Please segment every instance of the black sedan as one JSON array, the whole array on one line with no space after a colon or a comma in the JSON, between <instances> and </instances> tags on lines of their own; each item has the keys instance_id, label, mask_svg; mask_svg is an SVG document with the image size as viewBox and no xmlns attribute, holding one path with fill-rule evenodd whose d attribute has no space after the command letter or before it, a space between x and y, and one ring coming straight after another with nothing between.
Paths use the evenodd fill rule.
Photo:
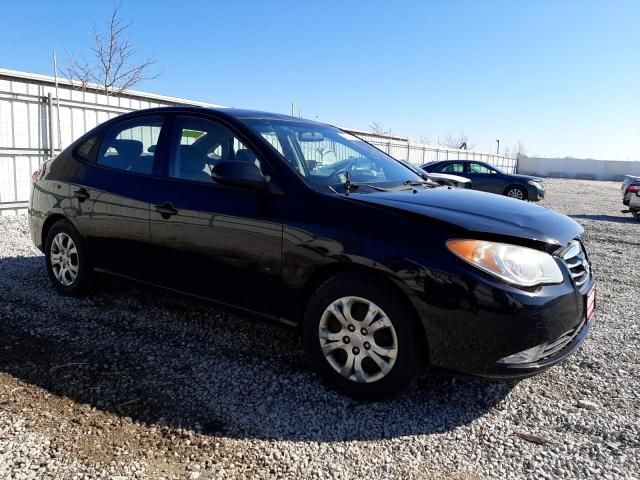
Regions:
<instances>
[{"instance_id":1,"label":"black sedan","mask_svg":"<svg viewBox=\"0 0 640 480\"><path fill-rule=\"evenodd\" d=\"M428 163L420 167L427 172L455 174L472 180L473 189L504 195L521 200L538 201L545 197L544 179L538 177L516 174L508 174L496 167L480 161L464 160L448 160Z\"/></svg>"},{"instance_id":2,"label":"black sedan","mask_svg":"<svg viewBox=\"0 0 640 480\"><path fill-rule=\"evenodd\" d=\"M55 288L63 295L76 296L85 292L96 270L182 292L262 315L301 328L304 346L318 372L332 385L355 397L380 398L397 392L409 383L424 357L430 365L488 377L521 377L537 373L574 353L590 331L595 299L590 263L580 240L583 229L567 216L530 204L471 190L440 187L369 144L335 127L281 115L241 110L173 107L127 113L91 130L34 173L29 213L32 240L45 254L47 272Z\"/></svg>"}]
</instances>

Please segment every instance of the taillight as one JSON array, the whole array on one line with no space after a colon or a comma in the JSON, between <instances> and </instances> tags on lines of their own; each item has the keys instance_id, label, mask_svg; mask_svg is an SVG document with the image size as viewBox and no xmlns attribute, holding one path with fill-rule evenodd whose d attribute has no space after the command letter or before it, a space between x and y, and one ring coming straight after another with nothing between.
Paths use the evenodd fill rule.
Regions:
<instances>
[{"instance_id":1,"label":"taillight","mask_svg":"<svg viewBox=\"0 0 640 480\"><path fill-rule=\"evenodd\" d=\"M627 189L626 191L629 193L636 193L640 192L640 183L634 183L636 184L631 184Z\"/></svg>"},{"instance_id":2,"label":"taillight","mask_svg":"<svg viewBox=\"0 0 640 480\"><path fill-rule=\"evenodd\" d=\"M32 182L35 182L41 178L43 169L41 168L33 172L32 177Z\"/></svg>"}]
</instances>

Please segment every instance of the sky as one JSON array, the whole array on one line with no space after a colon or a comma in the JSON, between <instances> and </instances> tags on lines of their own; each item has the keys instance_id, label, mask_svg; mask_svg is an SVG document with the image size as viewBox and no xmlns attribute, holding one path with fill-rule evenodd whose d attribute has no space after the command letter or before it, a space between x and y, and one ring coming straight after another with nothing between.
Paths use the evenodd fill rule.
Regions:
<instances>
[{"instance_id":1,"label":"sky","mask_svg":"<svg viewBox=\"0 0 640 480\"><path fill-rule=\"evenodd\" d=\"M141 82L135 89L224 105L288 113L294 100L303 117L365 131L375 120L397 135L441 141L448 135L466 134L478 150L495 151L498 138L502 148L522 141L528 155L629 160L640 160L640 4L637 0L435 1L335 1L331 0L211 1L192 2L121 0L121 15L133 23L127 34L141 57L155 57L160 78ZM52 75L52 50L63 65L67 52L90 57L91 34L95 23L99 29L115 5L114 1L23 1L2 3L0 19L0 67Z\"/></svg>"}]
</instances>

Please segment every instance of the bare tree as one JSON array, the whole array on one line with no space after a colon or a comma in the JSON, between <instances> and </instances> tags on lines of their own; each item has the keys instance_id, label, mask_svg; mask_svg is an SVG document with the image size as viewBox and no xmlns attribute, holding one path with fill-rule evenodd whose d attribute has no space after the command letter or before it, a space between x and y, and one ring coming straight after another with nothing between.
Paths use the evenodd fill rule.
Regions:
<instances>
[{"instance_id":1,"label":"bare tree","mask_svg":"<svg viewBox=\"0 0 640 480\"><path fill-rule=\"evenodd\" d=\"M86 89L88 83L97 83L106 95L115 95L138 84L143 80L154 79L160 75L151 73L152 68L157 62L152 56L136 62L137 51L126 35L133 22L126 22L120 15L121 5L116 5L113 10L102 31L95 26L93 30L92 61L87 61L83 55L79 59L67 53L67 63L64 71L71 80L79 82L82 89Z\"/></svg>"},{"instance_id":2,"label":"bare tree","mask_svg":"<svg viewBox=\"0 0 640 480\"><path fill-rule=\"evenodd\" d=\"M527 155L525 144L521 141L517 141L512 147L506 146L502 154L505 156L514 156L512 157L525 156Z\"/></svg>"},{"instance_id":3,"label":"bare tree","mask_svg":"<svg viewBox=\"0 0 640 480\"><path fill-rule=\"evenodd\" d=\"M513 150L513 152L515 156L526 156L527 152L525 144L520 140L514 145Z\"/></svg>"},{"instance_id":4,"label":"bare tree","mask_svg":"<svg viewBox=\"0 0 640 480\"><path fill-rule=\"evenodd\" d=\"M391 135L391 131L390 129L386 129L381 122L374 121L368 127L371 132L380 135Z\"/></svg>"},{"instance_id":5,"label":"bare tree","mask_svg":"<svg viewBox=\"0 0 640 480\"><path fill-rule=\"evenodd\" d=\"M477 142L471 141L467 135L463 132L462 134L456 135L448 134L443 141L443 145L452 148L459 149L465 147L470 150L474 148L477 144Z\"/></svg>"},{"instance_id":6,"label":"bare tree","mask_svg":"<svg viewBox=\"0 0 640 480\"><path fill-rule=\"evenodd\" d=\"M419 143L422 144L430 144L431 142L430 137L426 135L419 135L418 140Z\"/></svg>"}]
</instances>

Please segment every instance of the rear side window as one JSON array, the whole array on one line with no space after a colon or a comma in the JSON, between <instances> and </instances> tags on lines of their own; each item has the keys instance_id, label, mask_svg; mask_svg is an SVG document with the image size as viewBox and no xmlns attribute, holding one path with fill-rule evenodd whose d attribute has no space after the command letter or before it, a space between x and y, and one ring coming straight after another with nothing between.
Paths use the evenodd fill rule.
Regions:
<instances>
[{"instance_id":1,"label":"rear side window","mask_svg":"<svg viewBox=\"0 0 640 480\"><path fill-rule=\"evenodd\" d=\"M464 171L464 165L465 164L456 162L454 163L450 163L445 165L440 171L444 173L453 173L451 174L459 173L463 173Z\"/></svg>"},{"instance_id":2,"label":"rear side window","mask_svg":"<svg viewBox=\"0 0 640 480\"><path fill-rule=\"evenodd\" d=\"M156 148L162 127L163 117L144 117L127 121L114 125L104 137L97 160L97 164L109 167L136 173L152 174Z\"/></svg>"}]
</instances>

